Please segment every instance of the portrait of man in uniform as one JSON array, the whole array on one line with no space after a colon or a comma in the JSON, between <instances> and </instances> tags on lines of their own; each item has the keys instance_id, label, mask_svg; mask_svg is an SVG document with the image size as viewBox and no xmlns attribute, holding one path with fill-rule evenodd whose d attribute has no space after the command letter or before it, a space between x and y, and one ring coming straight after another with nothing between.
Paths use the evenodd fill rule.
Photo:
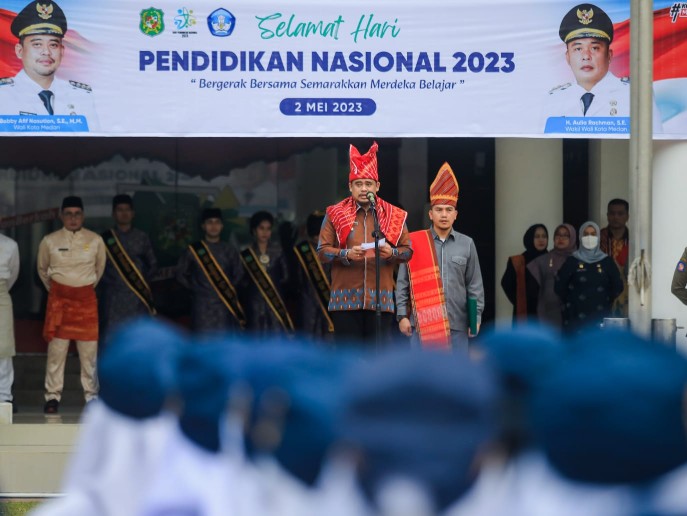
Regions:
<instances>
[{"instance_id":1,"label":"portrait of man in uniform","mask_svg":"<svg viewBox=\"0 0 687 516\"><path fill-rule=\"evenodd\" d=\"M545 117L630 117L630 77L617 77L609 70L614 55L611 46L614 35L613 23L607 13L597 5L585 3L574 6L563 18L559 30L559 36L565 45L565 59L573 75L573 80L560 84L549 89L544 109ZM660 130L661 124L658 110L654 105L654 130Z\"/></svg>"},{"instance_id":2,"label":"portrait of man in uniform","mask_svg":"<svg viewBox=\"0 0 687 516\"><path fill-rule=\"evenodd\" d=\"M86 117L89 131L99 131L99 124L94 105L92 87L79 81L60 79L57 74L65 54L64 38L67 31L67 19L59 5L51 0L37 0L30 3L20 11L11 23L11 32L18 40L15 46L15 54L22 64L22 68L14 77L0 78L0 115L81 115Z\"/></svg>"}]
</instances>

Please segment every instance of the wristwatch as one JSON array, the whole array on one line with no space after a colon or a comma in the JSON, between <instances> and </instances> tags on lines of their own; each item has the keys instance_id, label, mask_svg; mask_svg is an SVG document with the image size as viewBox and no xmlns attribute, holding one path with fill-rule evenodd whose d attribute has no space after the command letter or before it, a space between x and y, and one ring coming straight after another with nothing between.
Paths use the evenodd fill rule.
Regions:
<instances>
[{"instance_id":1,"label":"wristwatch","mask_svg":"<svg viewBox=\"0 0 687 516\"><path fill-rule=\"evenodd\" d=\"M398 315L396 316L397 322L401 322L401 320L402 320L409 317L406 315Z\"/></svg>"}]
</instances>

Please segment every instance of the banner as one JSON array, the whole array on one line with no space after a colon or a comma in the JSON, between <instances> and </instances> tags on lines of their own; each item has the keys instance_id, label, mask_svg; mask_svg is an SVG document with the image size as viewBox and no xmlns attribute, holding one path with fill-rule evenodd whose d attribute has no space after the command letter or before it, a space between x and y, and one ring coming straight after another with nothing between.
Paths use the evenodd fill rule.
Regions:
<instances>
[{"instance_id":1,"label":"banner","mask_svg":"<svg viewBox=\"0 0 687 516\"><path fill-rule=\"evenodd\" d=\"M53 23L60 8L69 28L55 50L40 50L28 35L20 45L10 26L27 4L27 0L4 0L0 5L0 135L252 136L292 137L297 136L454 137L467 136L629 138L629 34L630 0L603 0L590 5L560 0L495 0L486 4L464 0L413 2L398 0L330 2L257 0L245 1L193 0L153 0L144 4L127 0L60 0L31 2L29 15L41 17L42 23ZM687 139L687 2L655 0L654 134L657 139ZM612 24L610 50L577 48L561 39L561 24L566 15L582 27L596 28L606 14Z\"/></svg>"}]
</instances>

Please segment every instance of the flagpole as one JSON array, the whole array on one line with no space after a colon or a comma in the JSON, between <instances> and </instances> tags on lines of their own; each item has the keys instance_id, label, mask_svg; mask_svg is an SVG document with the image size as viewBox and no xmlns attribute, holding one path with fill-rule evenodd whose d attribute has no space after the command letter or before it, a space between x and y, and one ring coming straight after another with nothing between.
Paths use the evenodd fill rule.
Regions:
<instances>
[{"instance_id":1,"label":"flagpole","mask_svg":"<svg viewBox=\"0 0 687 516\"><path fill-rule=\"evenodd\" d=\"M653 2L645 0L631 0L630 35L631 119L629 187L631 212L630 227L630 259L638 264L643 254L645 263L649 264L652 256L651 242L652 206L653 116ZM635 286L629 286L629 316L633 330L640 335L649 336L651 332L652 302L650 289L642 296Z\"/></svg>"}]
</instances>

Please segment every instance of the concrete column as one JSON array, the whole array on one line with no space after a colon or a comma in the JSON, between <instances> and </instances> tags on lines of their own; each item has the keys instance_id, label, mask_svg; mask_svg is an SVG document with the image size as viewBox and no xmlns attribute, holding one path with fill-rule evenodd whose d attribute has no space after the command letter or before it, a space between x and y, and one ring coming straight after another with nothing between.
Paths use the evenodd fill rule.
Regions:
<instances>
[{"instance_id":1,"label":"concrete column","mask_svg":"<svg viewBox=\"0 0 687 516\"><path fill-rule=\"evenodd\" d=\"M687 179L683 165L687 162L687 142L665 142L654 142L652 204L653 208L652 219L652 280L651 285L652 313L650 317L660 319L677 319L677 325L684 328L677 331L677 347L687 352L687 340L685 336L687 324L687 307L671 294L670 289L673 273L687 243L687 203L685 199L687 192Z\"/></svg>"},{"instance_id":2,"label":"concrete column","mask_svg":"<svg viewBox=\"0 0 687 516\"><path fill-rule=\"evenodd\" d=\"M606 214L608 201L614 198L623 198L629 202L629 181L628 177L629 163L629 140L591 140L589 151L589 217L601 227L607 226L607 219ZM630 219L628 226L632 224L633 207L630 205Z\"/></svg>"},{"instance_id":3,"label":"concrete column","mask_svg":"<svg viewBox=\"0 0 687 516\"><path fill-rule=\"evenodd\" d=\"M552 238L555 227L563 221L563 186L562 159L563 146L561 139L529 139L497 138L496 142L495 171L495 193L496 225L495 232L496 272L496 324L501 325L509 325L511 321L512 307L500 286L500 281L505 269L508 257L523 252L522 237L529 226L536 223L544 223L549 231L549 250L553 244Z\"/></svg>"}]
</instances>

